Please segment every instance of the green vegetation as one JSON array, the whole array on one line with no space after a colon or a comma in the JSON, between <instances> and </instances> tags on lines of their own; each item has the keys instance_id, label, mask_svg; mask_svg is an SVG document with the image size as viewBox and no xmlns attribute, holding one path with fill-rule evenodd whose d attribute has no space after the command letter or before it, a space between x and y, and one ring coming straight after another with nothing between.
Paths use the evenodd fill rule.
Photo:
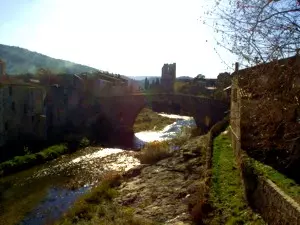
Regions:
<instances>
[{"instance_id":1,"label":"green vegetation","mask_svg":"<svg viewBox=\"0 0 300 225\"><path fill-rule=\"evenodd\" d=\"M88 138L84 137L80 140L79 146L82 148L87 147L90 145L90 142Z\"/></svg>"},{"instance_id":2,"label":"green vegetation","mask_svg":"<svg viewBox=\"0 0 300 225\"><path fill-rule=\"evenodd\" d=\"M222 134L215 138L213 144L214 150L213 155L212 186L211 195L211 199L212 205L215 209L213 217L209 224L265 224L259 215L253 213L251 209L248 207L243 195L244 195L242 183L239 173L238 168L228 135Z\"/></svg>"},{"instance_id":3,"label":"green vegetation","mask_svg":"<svg viewBox=\"0 0 300 225\"><path fill-rule=\"evenodd\" d=\"M32 154L27 154L23 156L16 156L12 159L8 161L6 161L0 164L0 174L7 174L13 172L19 171L41 163L47 161L51 160L67 152L67 146L63 144L59 145L56 145L49 147L45 149L40 152Z\"/></svg>"},{"instance_id":4,"label":"green vegetation","mask_svg":"<svg viewBox=\"0 0 300 225\"><path fill-rule=\"evenodd\" d=\"M171 156L169 143L166 141L160 142L154 141L156 142L151 142L145 145L138 156L137 156L139 160L140 160L142 164L153 164L161 160L170 156Z\"/></svg>"},{"instance_id":5,"label":"green vegetation","mask_svg":"<svg viewBox=\"0 0 300 225\"><path fill-rule=\"evenodd\" d=\"M0 59L6 62L7 66L7 73L13 75L20 74L31 73L35 74L40 68L44 68L56 73L76 73L89 72L96 71L96 69L86 66L59 59L55 59L44 55L21 48L17 47L4 45L0 44Z\"/></svg>"},{"instance_id":6,"label":"green vegetation","mask_svg":"<svg viewBox=\"0 0 300 225\"><path fill-rule=\"evenodd\" d=\"M144 108L139 114L135 122L134 127L134 132L138 132L148 130L160 130L164 128L166 126L176 121L176 119L169 118L158 115L157 113L148 108Z\"/></svg>"},{"instance_id":7,"label":"green vegetation","mask_svg":"<svg viewBox=\"0 0 300 225\"><path fill-rule=\"evenodd\" d=\"M88 193L76 201L72 208L55 224L59 225L84 224L111 225L115 224L126 225L148 225L154 224L141 218L139 218L134 216L134 211L132 208L126 207L121 206L112 201L119 193L113 188L118 185L121 178L121 176L116 173L111 173L104 178L101 184L93 189Z\"/></svg>"},{"instance_id":8,"label":"green vegetation","mask_svg":"<svg viewBox=\"0 0 300 225\"><path fill-rule=\"evenodd\" d=\"M277 185L286 193L296 201L300 204L300 185L298 184L293 180L287 177L270 166L266 165L251 158L250 161L251 165L262 175L263 175L272 181Z\"/></svg>"}]
</instances>

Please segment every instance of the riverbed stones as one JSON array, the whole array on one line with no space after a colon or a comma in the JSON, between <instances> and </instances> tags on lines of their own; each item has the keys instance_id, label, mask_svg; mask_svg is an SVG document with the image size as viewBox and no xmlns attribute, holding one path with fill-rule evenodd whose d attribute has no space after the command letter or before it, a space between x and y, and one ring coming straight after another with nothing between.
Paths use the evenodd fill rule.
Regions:
<instances>
[{"instance_id":1,"label":"riverbed stones","mask_svg":"<svg viewBox=\"0 0 300 225\"><path fill-rule=\"evenodd\" d=\"M135 214L147 219L164 224L175 224L179 225L192 224L192 219L190 215L192 207L199 202L204 194L199 192L204 191L205 183L203 179L205 172L204 167L205 161L205 155L202 137L198 137L190 140L178 150L173 153L172 157L162 160L153 165L144 165L140 167L134 172L129 172L135 176L128 176L128 179L118 188L120 195L114 200L119 204L130 207L135 208Z\"/></svg>"}]
</instances>

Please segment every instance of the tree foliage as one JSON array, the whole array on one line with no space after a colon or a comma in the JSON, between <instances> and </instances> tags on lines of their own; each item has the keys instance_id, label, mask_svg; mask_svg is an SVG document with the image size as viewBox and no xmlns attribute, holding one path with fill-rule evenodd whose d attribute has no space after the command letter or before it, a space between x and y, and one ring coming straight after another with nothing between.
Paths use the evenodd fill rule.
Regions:
<instances>
[{"instance_id":1,"label":"tree foliage","mask_svg":"<svg viewBox=\"0 0 300 225\"><path fill-rule=\"evenodd\" d=\"M217 44L238 55L242 59L246 60L248 63L253 64L260 62L267 62L273 59L283 58L295 55L296 49L300 47L300 0L229 0L225 1L215 0L214 6L209 9L201 19L203 23L207 24L212 27L217 34L216 36Z\"/></svg>"},{"instance_id":2,"label":"tree foliage","mask_svg":"<svg viewBox=\"0 0 300 225\"><path fill-rule=\"evenodd\" d=\"M227 87L231 85L231 78L232 78L230 74L227 72L223 72L225 73L221 73L217 76L217 80L216 83L217 87L222 89Z\"/></svg>"},{"instance_id":3,"label":"tree foliage","mask_svg":"<svg viewBox=\"0 0 300 225\"><path fill-rule=\"evenodd\" d=\"M146 76L145 81L144 87L145 85L145 90L148 90L149 88L149 80L147 78Z\"/></svg>"}]
</instances>

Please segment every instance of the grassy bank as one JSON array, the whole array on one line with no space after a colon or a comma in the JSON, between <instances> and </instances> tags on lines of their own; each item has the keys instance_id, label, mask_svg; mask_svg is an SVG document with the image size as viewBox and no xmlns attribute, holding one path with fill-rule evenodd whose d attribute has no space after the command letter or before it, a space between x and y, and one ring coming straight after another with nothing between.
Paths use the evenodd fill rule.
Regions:
<instances>
[{"instance_id":1,"label":"grassy bank","mask_svg":"<svg viewBox=\"0 0 300 225\"><path fill-rule=\"evenodd\" d=\"M243 196L243 188L241 179L239 173L233 150L231 144L230 140L227 134L222 134L215 138L213 145L213 160L212 158L213 165L212 176L211 199L212 205L215 210L211 219L210 220L209 224L265 224L261 217L253 212L248 206Z\"/></svg>"},{"instance_id":2,"label":"grassy bank","mask_svg":"<svg viewBox=\"0 0 300 225\"><path fill-rule=\"evenodd\" d=\"M2 175L6 175L26 169L27 169L33 166L38 165L43 163L54 159L60 156L61 155L74 151L73 146L69 146L69 148L67 144L61 144L57 145L54 145L44 149L41 151L36 153L32 153L27 149L25 149L24 153L26 154L21 156L16 156L10 160L0 163L0 176ZM78 143L75 149L89 146L90 142L87 138L82 138Z\"/></svg>"},{"instance_id":3,"label":"grassy bank","mask_svg":"<svg viewBox=\"0 0 300 225\"><path fill-rule=\"evenodd\" d=\"M166 126L176 121L176 119L173 119L165 117L159 115L155 112L148 108L144 108L139 114L137 118L136 119L133 129L134 129L134 132L139 132L149 130L160 130L164 128Z\"/></svg>"},{"instance_id":4,"label":"grassy bank","mask_svg":"<svg viewBox=\"0 0 300 225\"><path fill-rule=\"evenodd\" d=\"M117 224L144 225L149 225L154 223L144 219L134 216L134 211L132 208L120 206L112 200L119 194L114 188L120 184L121 176L116 173L108 173L104 178L101 184L93 189L88 193L80 198L76 202L71 208L59 221L54 224L59 225L84 224L111 225Z\"/></svg>"},{"instance_id":5,"label":"grassy bank","mask_svg":"<svg viewBox=\"0 0 300 225\"><path fill-rule=\"evenodd\" d=\"M255 170L272 181L279 187L287 194L300 204L300 185L298 184L293 180L289 178L283 174L279 172L270 166L264 164L257 161L253 159L249 159L251 164L255 169Z\"/></svg>"},{"instance_id":6,"label":"grassy bank","mask_svg":"<svg viewBox=\"0 0 300 225\"><path fill-rule=\"evenodd\" d=\"M12 159L4 162L0 164L0 174L4 175L26 169L33 166L53 159L67 152L68 150L67 146L63 144L59 145L55 145L47 148L37 153L32 154L28 154L21 156L16 156Z\"/></svg>"}]
</instances>

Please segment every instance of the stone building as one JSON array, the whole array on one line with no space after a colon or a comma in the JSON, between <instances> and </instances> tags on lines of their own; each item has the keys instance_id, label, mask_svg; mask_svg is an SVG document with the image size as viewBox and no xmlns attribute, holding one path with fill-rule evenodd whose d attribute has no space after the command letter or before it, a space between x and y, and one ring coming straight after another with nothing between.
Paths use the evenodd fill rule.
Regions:
<instances>
[{"instance_id":1,"label":"stone building","mask_svg":"<svg viewBox=\"0 0 300 225\"><path fill-rule=\"evenodd\" d=\"M3 83L2 81L0 91L0 145L4 144L10 140L18 140L23 138L42 139L46 139L47 134L46 129L46 123L45 110L44 99L46 95L46 91L44 88L37 86L31 86L23 84L16 84L7 82Z\"/></svg>"},{"instance_id":2,"label":"stone building","mask_svg":"<svg viewBox=\"0 0 300 225\"><path fill-rule=\"evenodd\" d=\"M172 63L174 64L164 64L164 66L162 68L161 83L162 91L165 92L173 92L174 90L174 85L176 78L176 63Z\"/></svg>"},{"instance_id":3,"label":"stone building","mask_svg":"<svg viewBox=\"0 0 300 225\"><path fill-rule=\"evenodd\" d=\"M52 132L54 129L58 130L67 125L67 124L76 126L76 124L80 122L80 118L76 118L78 114L80 116L78 108L80 107L81 101L84 97L85 84L82 78L76 75L62 75L63 78L61 84L56 84L49 87L46 100L47 114L47 124L49 128L48 132Z\"/></svg>"},{"instance_id":4,"label":"stone building","mask_svg":"<svg viewBox=\"0 0 300 225\"><path fill-rule=\"evenodd\" d=\"M47 135L44 99L46 95L46 91L44 87L37 85L32 85L24 83L17 79L7 76L5 70L5 62L0 59L0 146L4 145L8 141L13 141L23 139L23 138L35 140L40 139L46 139Z\"/></svg>"}]
</instances>

